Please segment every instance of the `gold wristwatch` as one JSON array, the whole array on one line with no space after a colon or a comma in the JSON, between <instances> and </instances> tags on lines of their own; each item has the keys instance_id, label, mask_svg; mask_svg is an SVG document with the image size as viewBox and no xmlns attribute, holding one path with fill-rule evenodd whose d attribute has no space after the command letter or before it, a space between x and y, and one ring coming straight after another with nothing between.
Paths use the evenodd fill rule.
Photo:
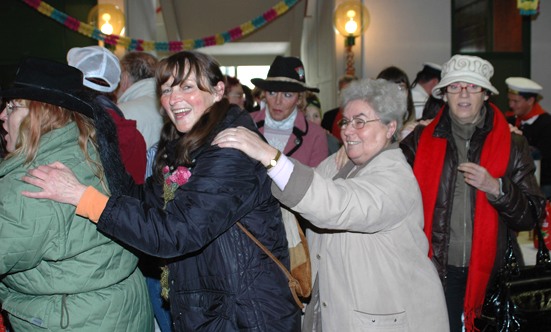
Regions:
<instances>
[{"instance_id":1,"label":"gold wristwatch","mask_svg":"<svg viewBox=\"0 0 551 332\"><path fill-rule=\"evenodd\" d=\"M267 170L269 170L277 165L277 163L281 155L281 153L278 149L277 152L277 153L274 159L270 160L270 162L266 167Z\"/></svg>"}]
</instances>

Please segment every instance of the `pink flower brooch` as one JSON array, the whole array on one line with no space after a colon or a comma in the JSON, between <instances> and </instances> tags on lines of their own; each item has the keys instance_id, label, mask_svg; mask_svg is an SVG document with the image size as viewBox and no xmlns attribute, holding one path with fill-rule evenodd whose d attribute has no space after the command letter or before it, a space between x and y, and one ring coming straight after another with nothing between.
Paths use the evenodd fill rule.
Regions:
<instances>
[{"instance_id":1,"label":"pink flower brooch","mask_svg":"<svg viewBox=\"0 0 551 332\"><path fill-rule=\"evenodd\" d=\"M169 168L170 167L166 166L163 168L163 172L165 181L163 189L163 196L165 203L163 209L166 208L166 204L171 200L174 199L174 194L178 187L184 184L190 179L191 173L188 168L180 166L174 171L171 173Z\"/></svg>"}]
</instances>

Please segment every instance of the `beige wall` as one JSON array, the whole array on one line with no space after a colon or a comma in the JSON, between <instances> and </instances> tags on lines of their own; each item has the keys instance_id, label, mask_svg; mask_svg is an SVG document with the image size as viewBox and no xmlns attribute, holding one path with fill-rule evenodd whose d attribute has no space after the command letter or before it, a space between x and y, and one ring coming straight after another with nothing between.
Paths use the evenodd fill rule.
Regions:
<instances>
[{"instance_id":1,"label":"beige wall","mask_svg":"<svg viewBox=\"0 0 551 332\"><path fill-rule=\"evenodd\" d=\"M449 59L451 55L451 1L427 0L398 0L386 1L364 0L364 3L370 12L371 18L371 24L363 38L363 77L376 77L381 70L392 65L399 67L407 73L411 82L418 72L422 69L422 62L432 62L441 64Z\"/></svg>"},{"instance_id":2,"label":"beige wall","mask_svg":"<svg viewBox=\"0 0 551 332\"><path fill-rule=\"evenodd\" d=\"M334 0L309 0L304 21L304 27L302 33L301 58L305 66L307 84L317 87L321 90L319 97L323 112L329 110L337 104L335 91L336 85L336 75L335 64L336 58L335 51L335 34L332 25L332 9L334 6Z\"/></svg>"},{"instance_id":3,"label":"beige wall","mask_svg":"<svg viewBox=\"0 0 551 332\"><path fill-rule=\"evenodd\" d=\"M353 48L356 65L356 76L362 78L375 77L384 68L393 65L398 66L406 72L412 81L415 77L417 72L421 70L423 62L443 63L451 57L451 2L432 0L390 0L384 1L362 0L370 13L371 21L370 26L362 38L356 38L356 44ZM307 80L321 89L320 97L324 112L337 106L336 79L345 73L345 60L344 37L334 32L332 25L332 10L343 0L309 0L303 35L302 56L307 68ZM315 10L309 7L315 5Z\"/></svg>"}]
</instances>

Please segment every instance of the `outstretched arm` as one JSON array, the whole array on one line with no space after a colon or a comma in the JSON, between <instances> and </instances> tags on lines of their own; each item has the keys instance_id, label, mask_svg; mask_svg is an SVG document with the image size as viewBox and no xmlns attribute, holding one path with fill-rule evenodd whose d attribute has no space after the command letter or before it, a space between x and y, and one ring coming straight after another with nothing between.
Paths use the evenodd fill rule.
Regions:
<instances>
[{"instance_id":1,"label":"outstretched arm","mask_svg":"<svg viewBox=\"0 0 551 332\"><path fill-rule=\"evenodd\" d=\"M231 148L239 150L243 152L251 158L261 162L265 166L269 165L271 160L275 158L278 150L274 148L260 138L257 134L252 131L240 126L240 127L225 129L216 136L211 145L217 145L222 148Z\"/></svg>"}]
</instances>

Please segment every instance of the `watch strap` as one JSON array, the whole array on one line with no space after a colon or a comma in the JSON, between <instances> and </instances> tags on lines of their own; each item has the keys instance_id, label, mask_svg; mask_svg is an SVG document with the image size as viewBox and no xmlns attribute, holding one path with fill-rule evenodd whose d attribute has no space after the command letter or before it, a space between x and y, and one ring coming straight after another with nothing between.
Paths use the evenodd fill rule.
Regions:
<instances>
[{"instance_id":1,"label":"watch strap","mask_svg":"<svg viewBox=\"0 0 551 332\"><path fill-rule=\"evenodd\" d=\"M281 151L277 150L277 153L274 159L270 160L270 162L266 167L267 170L269 170L274 167L276 166L278 161L281 156Z\"/></svg>"}]
</instances>

